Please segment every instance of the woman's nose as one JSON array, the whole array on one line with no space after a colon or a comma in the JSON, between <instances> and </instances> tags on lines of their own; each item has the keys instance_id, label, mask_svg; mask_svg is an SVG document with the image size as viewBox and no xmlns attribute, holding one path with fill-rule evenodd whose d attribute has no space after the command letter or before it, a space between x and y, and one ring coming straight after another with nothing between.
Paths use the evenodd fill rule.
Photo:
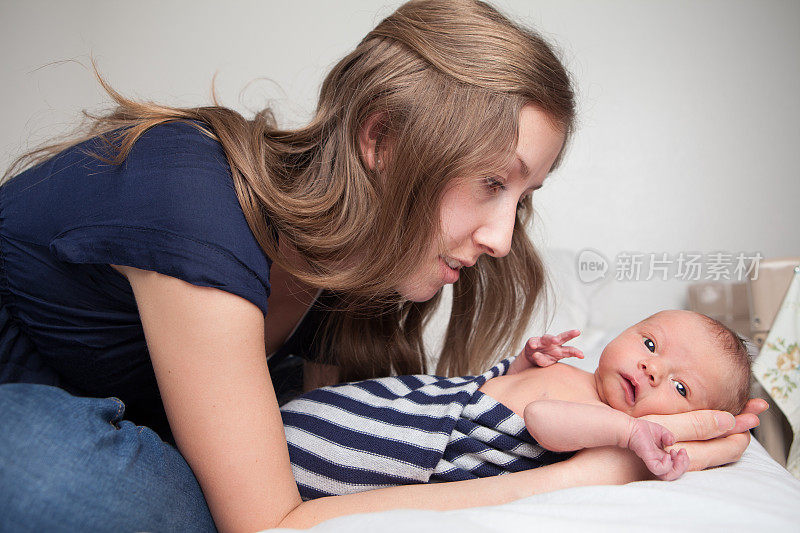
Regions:
<instances>
[{"instance_id":1,"label":"woman's nose","mask_svg":"<svg viewBox=\"0 0 800 533\"><path fill-rule=\"evenodd\" d=\"M488 213L484 223L479 226L474 233L474 241L482 248L484 252L494 257L503 257L510 253L516 217L516 205L511 209L499 209Z\"/></svg>"},{"instance_id":2,"label":"woman's nose","mask_svg":"<svg viewBox=\"0 0 800 533\"><path fill-rule=\"evenodd\" d=\"M643 372L651 386L656 386L660 384L662 377L662 371L661 364L654 358L642 359L638 364L639 369Z\"/></svg>"}]
</instances>

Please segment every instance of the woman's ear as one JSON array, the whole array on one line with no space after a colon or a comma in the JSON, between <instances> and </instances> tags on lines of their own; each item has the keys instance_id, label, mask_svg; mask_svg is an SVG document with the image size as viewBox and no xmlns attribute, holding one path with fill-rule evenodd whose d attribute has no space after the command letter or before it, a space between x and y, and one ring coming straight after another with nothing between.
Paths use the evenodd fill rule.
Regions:
<instances>
[{"instance_id":1,"label":"woman's ear","mask_svg":"<svg viewBox=\"0 0 800 533\"><path fill-rule=\"evenodd\" d=\"M372 171L380 170L382 162L381 152L383 147L383 141L386 135L386 118L384 114L376 112L370 115L359 130L358 137L360 154L365 166Z\"/></svg>"}]
</instances>

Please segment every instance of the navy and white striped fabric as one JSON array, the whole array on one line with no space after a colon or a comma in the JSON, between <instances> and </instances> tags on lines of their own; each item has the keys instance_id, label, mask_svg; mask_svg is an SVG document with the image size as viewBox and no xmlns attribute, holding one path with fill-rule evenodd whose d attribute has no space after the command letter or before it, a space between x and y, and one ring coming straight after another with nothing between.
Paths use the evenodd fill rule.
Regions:
<instances>
[{"instance_id":1,"label":"navy and white striped fabric","mask_svg":"<svg viewBox=\"0 0 800 533\"><path fill-rule=\"evenodd\" d=\"M555 453L541 448L528 433L522 418L478 389L486 380L505 373L512 359L506 359L479 376L448 378L426 375L398 376L337 385L314 390L288 403L281 408L293 471L302 497L306 500L331 495L340 495L397 485L462 480L520 471L564 460L573 454Z\"/></svg>"}]
</instances>

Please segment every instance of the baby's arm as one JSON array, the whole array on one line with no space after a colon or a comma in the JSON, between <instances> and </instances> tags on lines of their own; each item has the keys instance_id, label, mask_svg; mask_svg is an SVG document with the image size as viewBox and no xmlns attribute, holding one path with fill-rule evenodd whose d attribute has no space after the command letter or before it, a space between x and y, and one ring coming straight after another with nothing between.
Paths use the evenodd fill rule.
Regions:
<instances>
[{"instance_id":1,"label":"baby's arm","mask_svg":"<svg viewBox=\"0 0 800 533\"><path fill-rule=\"evenodd\" d=\"M688 469L689 459L685 450L667 452L662 448L674 444L675 436L661 425L642 419L634 418L603 404L585 404L556 400L541 400L530 403L525 409L524 417L528 431L543 448L560 452L606 446L616 446L630 449L638 455L653 474L664 480L673 480L681 476Z\"/></svg>"}]
</instances>

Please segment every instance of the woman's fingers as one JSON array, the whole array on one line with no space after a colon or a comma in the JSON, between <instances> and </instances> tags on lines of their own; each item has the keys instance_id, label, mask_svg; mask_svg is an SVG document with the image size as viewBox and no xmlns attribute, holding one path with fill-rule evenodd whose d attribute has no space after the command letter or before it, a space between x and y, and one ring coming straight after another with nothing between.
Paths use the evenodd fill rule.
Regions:
<instances>
[{"instance_id":1,"label":"woman's fingers","mask_svg":"<svg viewBox=\"0 0 800 533\"><path fill-rule=\"evenodd\" d=\"M737 461L747 447L750 441L750 434L746 432L729 435L723 438L700 442L678 442L674 446L667 448L668 451L674 449L685 449L689 460L688 470L696 471L712 467L720 466Z\"/></svg>"},{"instance_id":2,"label":"woman's fingers","mask_svg":"<svg viewBox=\"0 0 800 533\"><path fill-rule=\"evenodd\" d=\"M727 436L736 433L744 432L758 426L760 422L758 416L768 408L769 403L759 397L754 399L750 399L741 413L735 417L735 424L733 428L722 436Z\"/></svg>"},{"instance_id":3,"label":"woman's fingers","mask_svg":"<svg viewBox=\"0 0 800 533\"><path fill-rule=\"evenodd\" d=\"M751 401L743 413L734 418L732 414L722 411L704 410L672 415L651 415L643 417L666 427L675 435L677 442L667 449L685 448L689 458L689 470L698 470L730 463L739 459L749 443L750 435L747 430L758 425L758 418L755 413L763 411L763 405L756 401Z\"/></svg>"},{"instance_id":4,"label":"woman's fingers","mask_svg":"<svg viewBox=\"0 0 800 533\"><path fill-rule=\"evenodd\" d=\"M759 425L760 421L757 415L750 413L744 413L735 417L735 423L734 427L722 436L727 436L736 433L741 433L749 430Z\"/></svg>"},{"instance_id":5,"label":"woman's fingers","mask_svg":"<svg viewBox=\"0 0 800 533\"><path fill-rule=\"evenodd\" d=\"M767 410L769 406L768 402L766 400L759 398L751 398L747 403L743 410L741 414L753 414L758 415Z\"/></svg>"},{"instance_id":6,"label":"woman's fingers","mask_svg":"<svg viewBox=\"0 0 800 533\"><path fill-rule=\"evenodd\" d=\"M723 411L705 410L698 410L685 413L666 415L648 415L642 418L661 424L673 433L677 441L688 441L707 440L724 435L734 428L736 422L731 414Z\"/></svg>"}]
</instances>

